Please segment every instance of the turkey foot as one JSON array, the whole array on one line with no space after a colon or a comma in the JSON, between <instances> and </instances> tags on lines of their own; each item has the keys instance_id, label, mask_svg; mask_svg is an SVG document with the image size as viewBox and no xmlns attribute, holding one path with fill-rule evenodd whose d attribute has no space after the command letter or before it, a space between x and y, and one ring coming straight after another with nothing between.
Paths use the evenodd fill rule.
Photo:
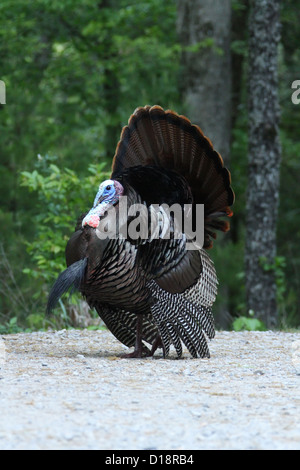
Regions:
<instances>
[{"instance_id":1,"label":"turkey foot","mask_svg":"<svg viewBox=\"0 0 300 470\"><path fill-rule=\"evenodd\" d=\"M145 355L145 349L142 342L142 328L143 320L142 315L137 315L136 332L136 338L134 351L130 353L126 353L121 355L121 358L141 358L146 355L150 355L146 353Z\"/></svg>"},{"instance_id":2,"label":"turkey foot","mask_svg":"<svg viewBox=\"0 0 300 470\"><path fill-rule=\"evenodd\" d=\"M140 348L136 349L136 347L133 352L129 353L122 354L121 357L122 358L140 358L145 357L150 355L146 353L143 354L143 347L141 351L140 352Z\"/></svg>"}]
</instances>

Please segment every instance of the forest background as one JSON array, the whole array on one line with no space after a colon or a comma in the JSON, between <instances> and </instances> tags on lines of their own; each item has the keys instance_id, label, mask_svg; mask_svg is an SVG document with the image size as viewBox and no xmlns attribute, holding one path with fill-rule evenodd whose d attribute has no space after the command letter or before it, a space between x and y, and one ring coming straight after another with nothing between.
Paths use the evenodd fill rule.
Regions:
<instances>
[{"instance_id":1,"label":"forest background","mask_svg":"<svg viewBox=\"0 0 300 470\"><path fill-rule=\"evenodd\" d=\"M203 101L198 109L200 125L222 155L231 172L236 199L230 233L219 236L211 253L219 275L220 291L215 309L217 326L224 328L265 328L264 324L247 308L245 263L246 205L248 178L248 110L249 44L247 27L251 2L236 0L230 2L230 20L225 25L225 16L216 6L227 3L215 1L215 27L203 30L200 39L190 45L184 42L182 31L182 10L177 4L189 4L191 22L196 2L165 0L104 0L96 2L92 0L37 0L32 2L2 0L0 7L0 79L5 85L6 101L0 108L0 333L39 328L95 325L94 313L87 313L85 304L75 296L60 303L53 318L45 319L44 311L48 292L58 273L65 268L64 249L78 215L90 207L99 182L107 177L121 130L136 107L157 104L195 120L184 97L188 82L202 83ZM279 210L277 228L277 254L270 265L265 259L263 269L273 272L276 285L279 328L296 328L300 326L300 139L300 105L292 102L293 82L300 79L300 0L285 0L280 3L281 36L278 51L281 157ZM212 77L196 68L187 74L187 56L193 63L198 61L205 72L209 60L223 61L229 56L228 71L219 82L217 98L219 111L213 113L212 120L222 119L220 127L226 134L221 139L206 132L204 116L209 115L212 105L208 99ZM218 27L221 23L226 30L227 42L220 46L218 42ZM230 148L220 149L226 137ZM230 92L225 88L230 75ZM202 0L203 6L212 2ZM224 117L224 109L231 109Z\"/></svg>"}]
</instances>

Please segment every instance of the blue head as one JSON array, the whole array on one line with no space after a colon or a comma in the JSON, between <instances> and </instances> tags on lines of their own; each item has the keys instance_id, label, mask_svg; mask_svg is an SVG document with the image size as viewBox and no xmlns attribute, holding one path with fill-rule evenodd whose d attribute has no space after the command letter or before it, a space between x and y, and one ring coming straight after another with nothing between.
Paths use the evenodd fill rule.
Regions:
<instances>
[{"instance_id":1,"label":"blue head","mask_svg":"<svg viewBox=\"0 0 300 470\"><path fill-rule=\"evenodd\" d=\"M100 218L109 208L111 206L117 203L119 199L123 194L124 190L123 186L117 181L113 180L106 180L100 184L99 189L94 200L93 207L88 213L85 217L82 222L82 226L88 225L95 228L98 226Z\"/></svg>"}]
</instances>

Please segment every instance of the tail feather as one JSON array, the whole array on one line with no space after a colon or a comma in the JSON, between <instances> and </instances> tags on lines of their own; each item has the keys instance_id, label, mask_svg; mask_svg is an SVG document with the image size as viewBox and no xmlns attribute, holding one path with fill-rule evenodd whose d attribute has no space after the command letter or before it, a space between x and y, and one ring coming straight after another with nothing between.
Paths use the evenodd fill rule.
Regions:
<instances>
[{"instance_id":1,"label":"tail feather","mask_svg":"<svg viewBox=\"0 0 300 470\"><path fill-rule=\"evenodd\" d=\"M190 302L196 305L200 305L211 308L215 301L217 293L217 288L218 282L216 273L214 265L208 254L206 250L201 249L199 252L201 260L202 268L202 272L196 284L190 288L183 292L183 296ZM207 315L201 318L207 322L207 328L213 331L214 329L214 322L212 313L209 314L209 310L207 310ZM210 334L208 331L208 335L210 338Z\"/></svg>"},{"instance_id":2,"label":"tail feather","mask_svg":"<svg viewBox=\"0 0 300 470\"><path fill-rule=\"evenodd\" d=\"M61 296L65 293L71 288L75 289L79 289L82 282L84 278L87 261L87 257L72 264L64 271L60 274L53 286L50 292L47 305L46 312L48 315L53 310Z\"/></svg>"},{"instance_id":3,"label":"tail feather","mask_svg":"<svg viewBox=\"0 0 300 470\"><path fill-rule=\"evenodd\" d=\"M182 349L182 344L181 339L182 335L180 333L179 328L176 327L176 326L169 322L166 322L167 329L169 333L169 339L174 346L178 357L181 357L182 355L183 350Z\"/></svg>"},{"instance_id":4,"label":"tail feather","mask_svg":"<svg viewBox=\"0 0 300 470\"><path fill-rule=\"evenodd\" d=\"M230 208L234 201L234 194L231 187L231 180L229 171L224 167L224 163L219 153L215 151L212 144L199 127L191 123L187 118L169 110L165 111L159 106L145 106L137 109L128 121L128 125L124 127L121 136L113 161L112 170L112 178L118 178L126 169L136 166L144 166L151 165L175 171L184 177L190 186L195 204L204 204L206 217L216 213L220 215L229 217L233 214ZM226 226L221 223L212 230L225 230ZM210 247L210 236L205 239L205 248Z\"/></svg>"},{"instance_id":5,"label":"tail feather","mask_svg":"<svg viewBox=\"0 0 300 470\"><path fill-rule=\"evenodd\" d=\"M181 341L185 345L193 357L210 357L206 336L210 339L214 337L214 330L213 319L210 307L198 305L190 301L182 294L171 294L163 290L152 280L148 286L155 301L151 308L152 315L161 335L165 355L169 355L170 345L174 345L178 357L182 356L182 348Z\"/></svg>"},{"instance_id":6,"label":"tail feather","mask_svg":"<svg viewBox=\"0 0 300 470\"><path fill-rule=\"evenodd\" d=\"M168 325L161 322L159 325L159 330L163 345L164 355L166 358L169 354L170 350L170 345L172 344L172 340L170 340L169 326ZM182 353L182 347L181 350L177 351L176 350L178 357L181 357Z\"/></svg>"}]
</instances>

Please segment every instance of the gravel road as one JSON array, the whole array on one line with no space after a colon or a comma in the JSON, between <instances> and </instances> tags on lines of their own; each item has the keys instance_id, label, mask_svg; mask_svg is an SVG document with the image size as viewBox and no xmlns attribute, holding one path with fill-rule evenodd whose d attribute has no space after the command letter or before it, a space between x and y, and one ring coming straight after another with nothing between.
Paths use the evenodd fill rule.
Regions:
<instances>
[{"instance_id":1,"label":"gravel road","mask_svg":"<svg viewBox=\"0 0 300 470\"><path fill-rule=\"evenodd\" d=\"M151 449L162 450L229 449L300 449L300 333L264 332L217 332L216 337L210 344L211 359L191 359L186 351L182 359L169 358L121 359L120 354L127 350L106 331L63 330L54 332L41 332L4 335L0 339L0 449L84 449L129 450Z\"/></svg>"}]
</instances>

